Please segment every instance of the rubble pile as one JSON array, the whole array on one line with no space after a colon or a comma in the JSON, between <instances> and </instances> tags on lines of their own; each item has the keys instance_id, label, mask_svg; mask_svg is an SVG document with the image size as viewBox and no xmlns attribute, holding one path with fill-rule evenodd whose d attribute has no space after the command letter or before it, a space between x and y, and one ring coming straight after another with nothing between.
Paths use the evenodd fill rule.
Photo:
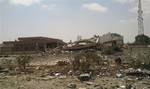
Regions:
<instances>
[{"instance_id":1,"label":"rubble pile","mask_svg":"<svg viewBox=\"0 0 150 89\"><path fill-rule=\"evenodd\" d=\"M15 80L19 81L23 83L26 83L28 85L20 85L21 89L26 89L28 88L23 87L29 85L28 89L32 89L34 87L30 87L33 85L35 87L38 89L34 83L38 85L39 82L43 84L45 88L43 89L48 89L50 88L49 84L50 85L54 87L51 89L60 89L60 86L64 88L61 89L135 89L149 89L150 85L149 81L150 77L149 54L150 51L141 48L140 51L142 54L141 56L139 52L138 54L136 48L132 49L127 47L126 48L119 46L107 46L109 45L99 43L99 39L95 38L90 38L92 39L81 40L73 42L70 42L69 44L59 47L55 48L52 50L45 52L33 55L33 59L27 64L26 63L24 71L21 70L18 65L13 65L18 61L15 61L15 57L0 57L0 80L0 85L4 86L3 82L6 82L7 79L12 79L13 83L11 82L10 82L12 86L14 84L14 76L17 76ZM5 77L6 75L10 77ZM18 83L17 81L16 86ZM30 84L29 83L33 84L31 85ZM23 77L26 76L25 78Z\"/></svg>"},{"instance_id":2,"label":"rubble pile","mask_svg":"<svg viewBox=\"0 0 150 89\"><path fill-rule=\"evenodd\" d=\"M58 73L62 74L60 75L64 75L68 74L69 71L72 70L72 67L70 63L65 61L58 61L56 65L52 65L47 68L49 70L46 72L52 75Z\"/></svg>"},{"instance_id":3,"label":"rubble pile","mask_svg":"<svg viewBox=\"0 0 150 89\"><path fill-rule=\"evenodd\" d=\"M94 37L90 39L86 39L73 42L68 43L67 45L63 47L63 50L73 51L77 50L81 50L95 48L96 46L96 45L100 44L98 43L99 39L98 37Z\"/></svg>"}]
</instances>

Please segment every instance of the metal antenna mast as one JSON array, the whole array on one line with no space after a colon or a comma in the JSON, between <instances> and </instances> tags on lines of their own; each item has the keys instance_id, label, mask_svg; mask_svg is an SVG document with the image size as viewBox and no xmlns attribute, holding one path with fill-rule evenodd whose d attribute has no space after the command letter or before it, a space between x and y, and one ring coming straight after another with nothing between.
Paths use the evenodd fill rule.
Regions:
<instances>
[{"instance_id":1,"label":"metal antenna mast","mask_svg":"<svg viewBox=\"0 0 150 89\"><path fill-rule=\"evenodd\" d=\"M143 21L142 13L143 14L141 2L141 0L139 0L138 11L138 35L140 35L144 34L144 30Z\"/></svg>"}]
</instances>

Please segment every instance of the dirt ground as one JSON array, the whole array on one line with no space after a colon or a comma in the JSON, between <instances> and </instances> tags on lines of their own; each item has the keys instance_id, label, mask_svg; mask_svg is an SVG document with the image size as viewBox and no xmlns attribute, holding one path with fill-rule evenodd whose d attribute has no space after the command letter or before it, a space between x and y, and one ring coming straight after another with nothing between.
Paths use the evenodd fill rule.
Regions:
<instances>
[{"instance_id":1,"label":"dirt ground","mask_svg":"<svg viewBox=\"0 0 150 89\"><path fill-rule=\"evenodd\" d=\"M52 78L48 78L38 77L37 75L29 74L10 75L2 75L1 73L0 78L0 89L1 89L128 89L123 87L127 85L127 84L131 84L135 89L150 89L150 80L148 79L143 79L142 81L138 80L133 81L135 80L129 81L127 83L127 79L126 77L122 78L104 77L97 77L93 78L89 81L85 81L83 82L78 79L76 78L78 77L70 76L66 76L66 78L62 78L62 79L58 77ZM68 85L68 84L72 83L76 85L76 88L69 88ZM122 88L117 88L117 86L122 86Z\"/></svg>"},{"instance_id":2,"label":"dirt ground","mask_svg":"<svg viewBox=\"0 0 150 89\"><path fill-rule=\"evenodd\" d=\"M147 77L141 80L138 80L137 77L133 77L125 76L120 78L116 78L116 76L95 76L89 81L81 81L76 77L78 76L70 75L57 75L59 76L53 75L46 75L44 74L48 71L44 68L43 68L40 70L39 71L36 67L43 65L45 66L54 65L58 62L56 61L65 61L70 62L68 61L73 60L73 55L71 54L62 54L58 55L52 54L54 55L44 54L46 55L42 56L35 55L33 60L31 61L29 65L34 67L35 70L34 73L28 73L26 74L22 72L17 73L17 71L11 71L8 73L1 72L0 75L0 89L150 89L150 79ZM125 53L126 54L120 57L125 60L130 57L132 56L127 57L127 53L131 53L128 51L124 51ZM133 87L131 88L127 88L130 84ZM109 60L110 57L104 57ZM15 58L11 57L9 58L13 59ZM135 54L134 51L133 53ZM43 76L44 75L46 76ZM72 85L74 86L71 86Z\"/></svg>"}]
</instances>

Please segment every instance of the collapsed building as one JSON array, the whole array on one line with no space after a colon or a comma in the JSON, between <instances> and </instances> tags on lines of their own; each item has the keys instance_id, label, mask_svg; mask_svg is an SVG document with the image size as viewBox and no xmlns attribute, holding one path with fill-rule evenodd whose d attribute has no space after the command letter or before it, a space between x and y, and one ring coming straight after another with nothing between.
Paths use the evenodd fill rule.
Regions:
<instances>
[{"instance_id":1,"label":"collapsed building","mask_svg":"<svg viewBox=\"0 0 150 89\"><path fill-rule=\"evenodd\" d=\"M95 36L89 39L81 39L74 42L71 42L67 44L62 41L63 40L51 38L45 37L24 37L18 38L18 42L17 40L13 41L4 41L3 44L0 45L0 54L4 54L9 53L9 54L24 53L38 53L40 51L44 52L51 49L58 47L60 47L60 45L63 45L61 50L71 51L78 50L90 49L97 48L97 45L101 44L106 46L119 47L123 45L124 44L123 40L123 36L120 35L116 33L108 33L102 36L93 35Z\"/></svg>"},{"instance_id":2,"label":"collapsed building","mask_svg":"<svg viewBox=\"0 0 150 89\"><path fill-rule=\"evenodd\" d=\"M109 33L111 32L108 33L104 35L99 37L100 39L100 43L102 43L108 46L122 46L124 43L123 38L124 37L119 34L115 33Z\"/></svg>"},{"instance_id":3,"label":"collapsed building","mask_svg":"<svg viewBox=\"0 0 150 89\"><path fill-rule=\"evenodd\" d=\"M64 49L65 50L70 50L68 51L77 50L86 49L95 48L97 45L102 44L108 46L115 47L119 47L123 46L124 42L123 40L123 36L119 35L121 34L114 33L110 33L110 32L102 36L98 36L94 35L95 36L89 39L81 39L74 42L71 42L68 44L67 45Z\"/></svg>"},{"instance_id":4,"label":"collapsed building","mask_svg":"<svg viewBox=\"0 0 150 89\"><path fill-rule=\"evenodd\" d=\"M53 38L43 37L20 37L22 38L18 38L18 42L17 40L13 41L4 41L2 45L1 43L0 50L0 54L9 54L24 53L35 53L41 51L46 51L53 48L57 47L61 45L63 45L66 43L62 41L63 40Z\"/></svg>"},{"instance_id":5,"label":"collapsed building","mask_svg":"<svg viewBox=\"0 0 150 89\"><path fill-rule=\"evenodd\" d=\"M90 49L95 47L97 43L95 39L91 38L92 39L87 39L76 41L72 43L72 42L68 44L64 47L64 50L70 50L68 51L79 50Z\"/></svg>"}]
</instances>

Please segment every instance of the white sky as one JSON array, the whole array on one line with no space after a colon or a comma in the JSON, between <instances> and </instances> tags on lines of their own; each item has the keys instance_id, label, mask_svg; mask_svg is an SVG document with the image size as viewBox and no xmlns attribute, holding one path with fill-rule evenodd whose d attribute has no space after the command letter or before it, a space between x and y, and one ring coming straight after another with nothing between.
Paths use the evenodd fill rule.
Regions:
<instances>
[{"instance_id":1,"label":"white sky","mask_svg":"<svg viewBox=\"0 0 150 89\"><path fill-rule=\"evenodd\" d=\"M116 33L118 33L124 36L124 37L125 42L133 42L135 37L138 33L137 18L137 1L139 0L0 0L0 43L3 41L15 40L19 37L25 37L42 36L62 39L66 42L69 42L71 40L76 40L77 36L80 35L84 38L89 38L93 36L94 34L97 35L101 35L105 34L109 32ZM150 0L142 0L142 6L144 13L143 12L144 24L145 34L149 36L150 36Z\"/></svg>"}]
</instances>

